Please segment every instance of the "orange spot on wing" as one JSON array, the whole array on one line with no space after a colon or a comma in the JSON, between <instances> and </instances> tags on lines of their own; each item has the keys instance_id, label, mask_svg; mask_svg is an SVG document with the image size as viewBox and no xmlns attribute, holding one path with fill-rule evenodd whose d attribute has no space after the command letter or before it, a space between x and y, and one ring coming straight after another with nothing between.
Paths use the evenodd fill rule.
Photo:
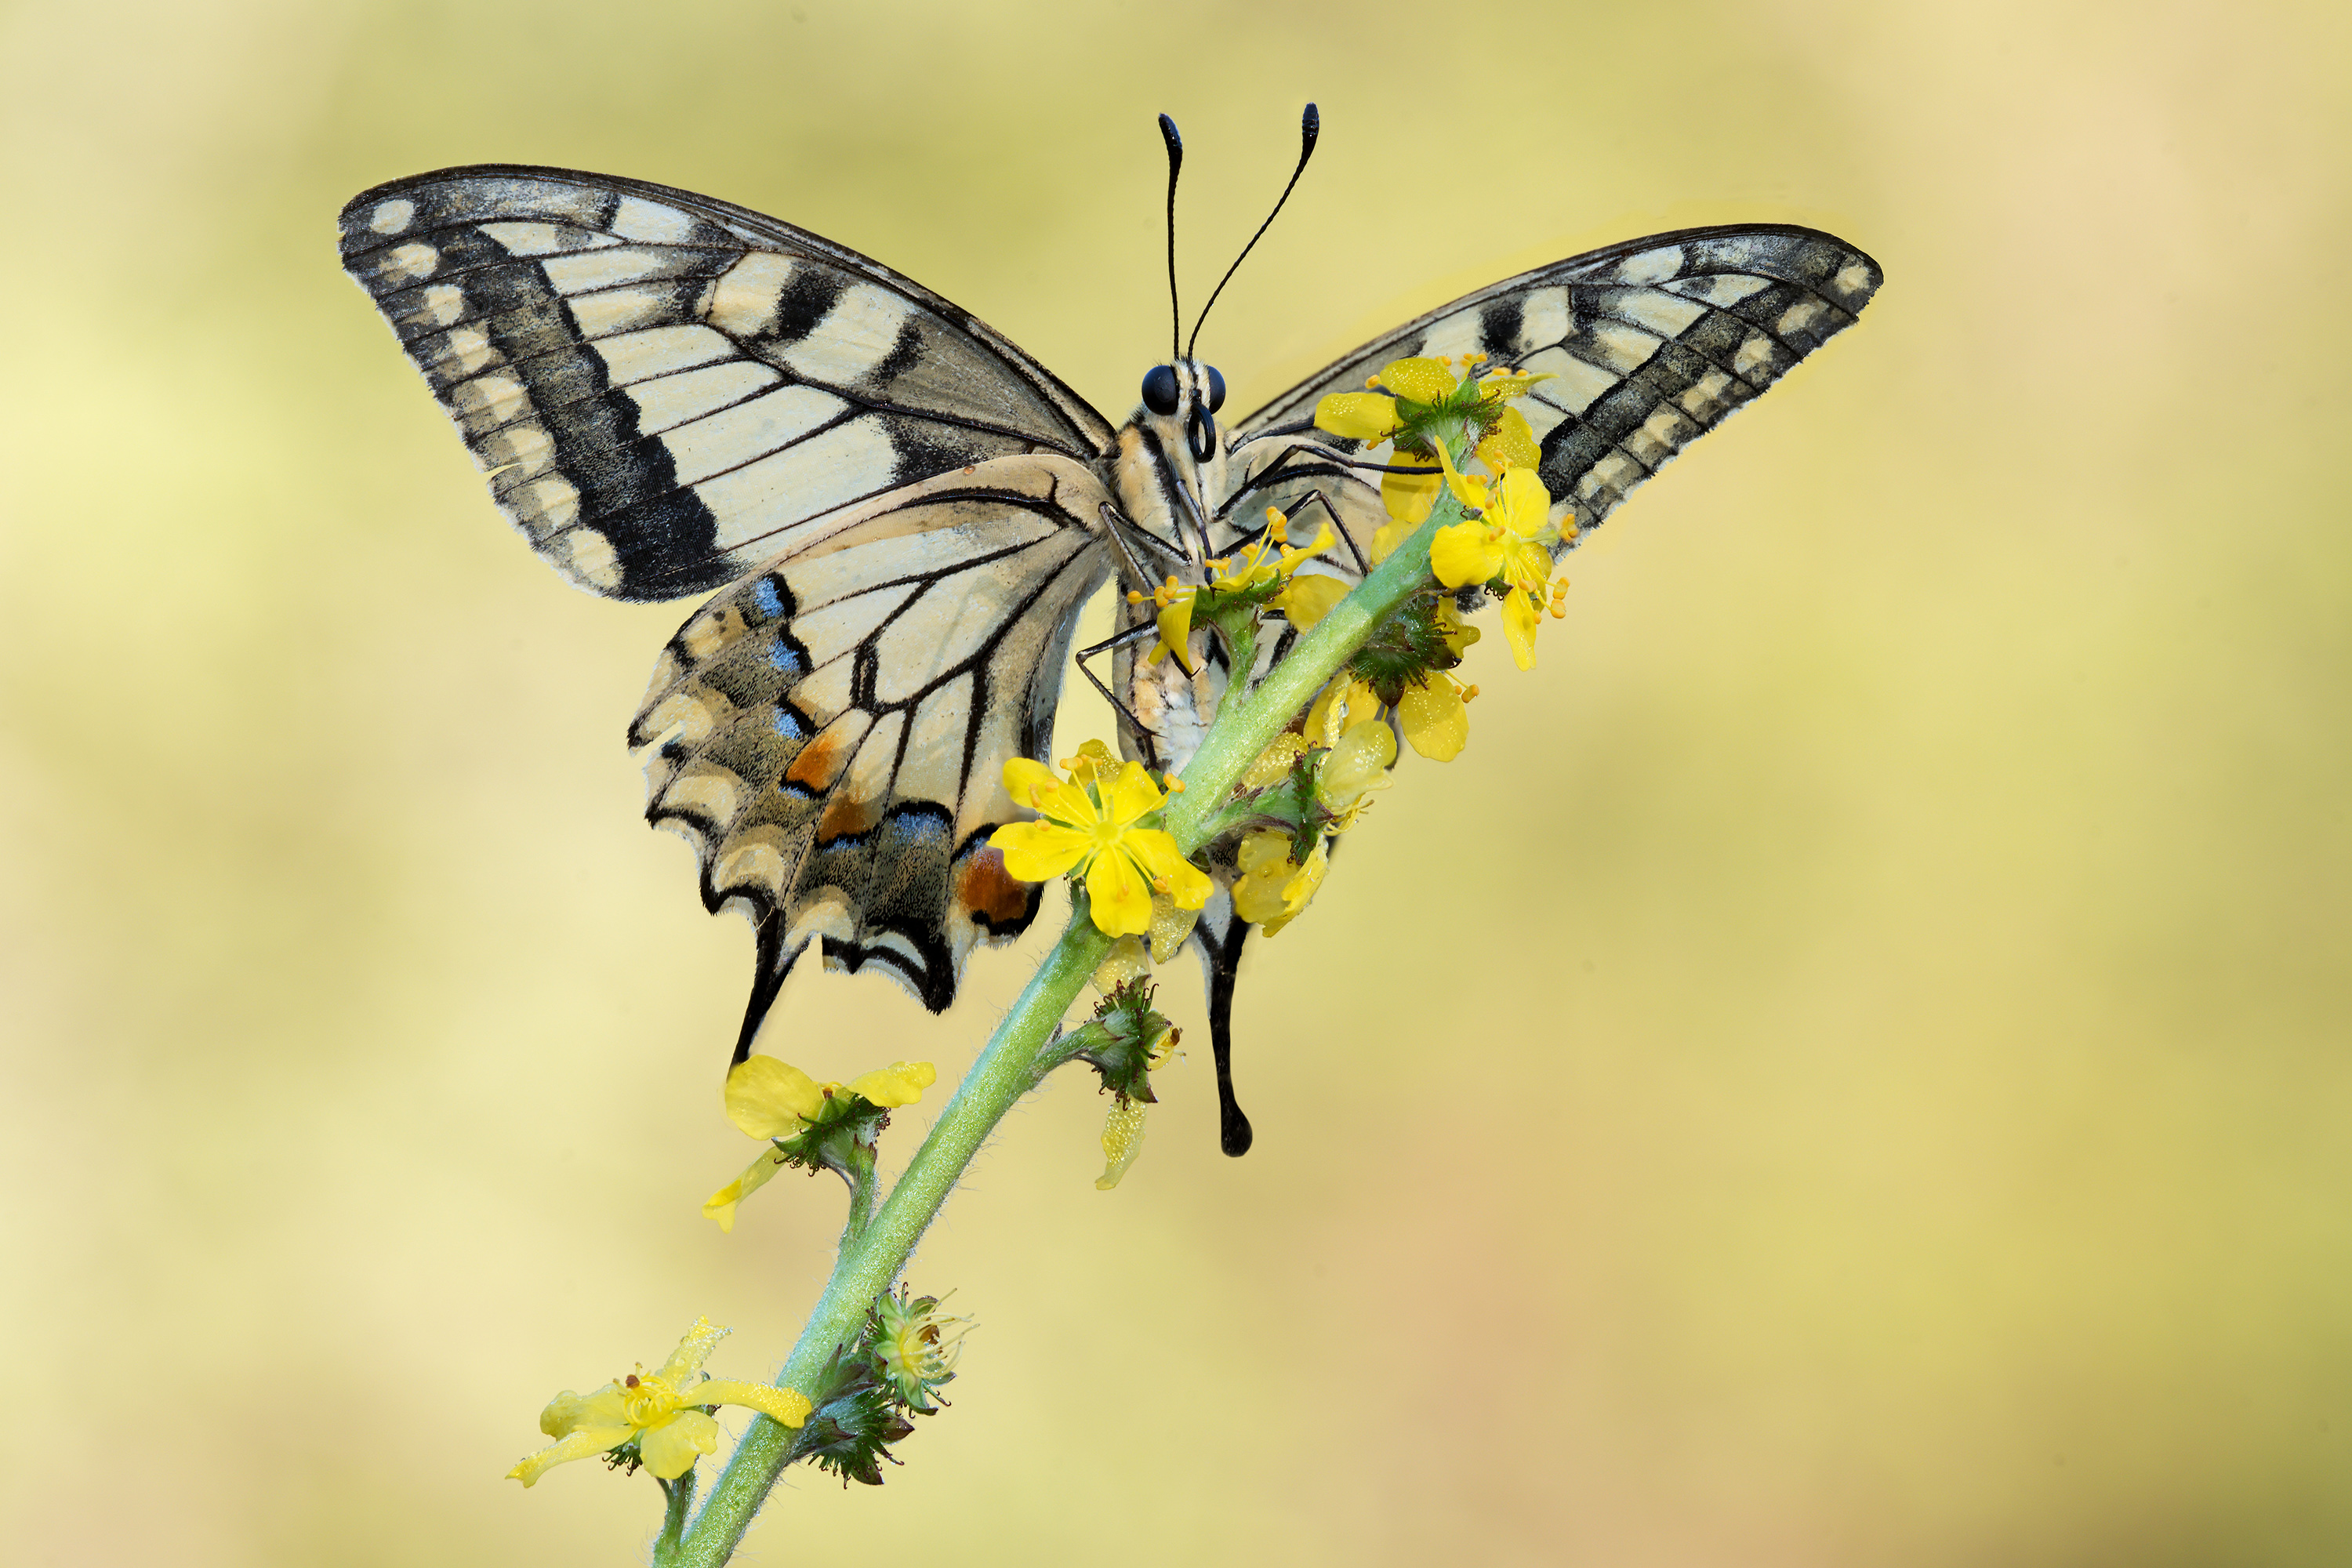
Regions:
<instances>
[{"instance_id":1,"label":"orange spot on wing","mask_svg":"<svg viewBox=\"0 0 2352 1568\"><path fill-rule=\"evenodd\" d=\"M845 764L852 749L848 741L836 731L829 730L814 738L802 749L783 775L784 781L818 794L829 791Z\"/></svg>"},{"instance_id":2,"label":"orange spot on wing","mask_svg":"<svg viewBox=\"0 0 2352 1568\"><path fill-rule=\"evenodd\" d=\"M837 838L865 833L879 820L881 803L877 800L862 800L843 794L830 801L820 821L816 835L816 843L824 844Z\"/></svg>"},{"instance_id":3,"label":"orange spot on wing","mask_svg":"<svg viewBox=\"0 0 2352 1568\"><path fill-rule=\"evenodd\" d=\"M960 902L976 917L996 926L1007 926L1018 921L1028 912L1032 887L1008 876L1001 850L984 846L966 860L958 878L957 892Z\"/></svg>"}]
</instances>

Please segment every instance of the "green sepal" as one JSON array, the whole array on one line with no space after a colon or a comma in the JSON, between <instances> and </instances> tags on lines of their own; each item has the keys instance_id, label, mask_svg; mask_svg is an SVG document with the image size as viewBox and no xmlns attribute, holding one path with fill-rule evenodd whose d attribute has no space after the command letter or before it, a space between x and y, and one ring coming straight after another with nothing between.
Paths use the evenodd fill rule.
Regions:
<instances>
[{"instance_id":1,"label":"green sepal","mask_svg":"<svg viewBox=\"0 0 2352 1568\"><path fill-rule=\"evenodd\" d=\"M1097 1069L1105 1089L1130 1100L1157 1103L1149 1082L1152 1049L1176 1032L1173 1026L1150 1005L1156 986L1140 975L1113 991L1103 999L1093 1018L1061 1039L1058 1049L1063 1060L1082 1059Z\"/></svg>"},{"instance_id":2,"label":"green sepal","mask_svg":"<svg viewBox=\"0 0 2352 1568\"><path fill-rule=\"evenodd\" d=\"M845 1088L830 1091L816 1113L793 1137L772 1140L785 1163L811 1171L830 1170L856 1187L864 1173L871 1170L876 1140L889 1122L889 1110Z\"/></svg>"},{"instance_id":3,"label":"green sepal","mask_svg":"<svg viewBox=\"0 0 2352 1568\"><path fill-rule=\"evenodd\" d=\"M794 1436L792 1444L793 1458L812 1459L822 1468L843 1478L845 1488L851 1479L872 1487L883 1484L881 1462L901 1463L889 1451L889 1446L912 1434L915 1428L899 1409L873 1365L869 1337L862 1335L856 1345L839 1348L827 1374L828 1393Z\"/></svg>"},{"instance_id":4,"label":"green sepal","mask_svg":"<svg viewBox=\"0 0 2352 1568\"><path fill-rule=\"evenodd\" d=\"M1437 620L1440 602L1452 595L1425 592L1409 599L1383 621L1349 659L1349 673L1370 686L1380 701L1392 709L1406 690L1432 672L1453 669L1462 658L1447 646L1444 630Z\"/></svg>"}]
</instances>

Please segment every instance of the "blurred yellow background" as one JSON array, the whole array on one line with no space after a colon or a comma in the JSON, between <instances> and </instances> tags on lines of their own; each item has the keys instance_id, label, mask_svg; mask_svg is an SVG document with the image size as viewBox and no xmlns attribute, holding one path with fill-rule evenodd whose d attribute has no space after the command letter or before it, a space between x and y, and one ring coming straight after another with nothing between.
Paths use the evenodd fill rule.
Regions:
<instances>
[{"instance_id":1,"label":"blurred yellow background","mask_svg":"<svg viewBox=\"0 0 2352 1568\"><path fill-rule=\"evenodd\" d=\"M0 1318L8 1364L0 1508L11 1563L217 1565L638 1561L658 1514L653 1484L571 1466L529 1494L503 1480L547 1396L661 1356L698 1312L737 1327L714 1371L772 1371L828 1266L838 1191L779 1182L723 1237L696 1209L752 1152L716 1104L751 966L745 929L700 912L685 846L646 830L622 729L681 606L623 607L567 590L518 541L332 247L340 204L378 180L477 160L553 163L687 186L773 213L880 258L983 316L1118 419L1164 340L1158 110L1184 127L1183 279L1197 301L1280 187L1306 99L1324 112L1319 158L1202 337L1244 411L1375 329L1522 266L1658 228L1741 218L1815 223L1875 254L1888 283L1861 323L1635 498L1594 541L1532 676L1478 648L1473 745L1448 767L1410 760L1310 913L1244 971L1236 1070L1258 1149L1219 1155L1204 1028L1163 1083L1146 1154L1116 1194L1094 1190L1102 1100L1072 1073L1007 1121L910 1273L978 1318L958 1384L878 1492L793 1471L745 1560L866 1549L913 1563L2320 1565L2352 1559L2352 1084L2347 1064L2352 558L2344 475L2348 15L2340 5L1052 5L17 1L0 15L6 349L0 460ZM906 1056L961 1070L1050 935L1045 923L932 1019L877 977L797 976L764 1047L829 1078ZM1189 960L1162 994L1200 1023Z\"/></svg>"}]
</instances>

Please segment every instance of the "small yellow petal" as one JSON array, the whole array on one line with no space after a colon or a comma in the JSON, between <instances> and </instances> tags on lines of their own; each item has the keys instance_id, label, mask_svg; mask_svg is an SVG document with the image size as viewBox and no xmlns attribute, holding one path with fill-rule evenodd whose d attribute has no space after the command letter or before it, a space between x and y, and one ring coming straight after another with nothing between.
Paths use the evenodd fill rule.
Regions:
<instances>
[{"instance_id":1,"label":"small yellow petal","mask_svg":"<svg viewBox=\"0 0 2352 1568\"><path fill-rule=\"evenodd\" d=\"M1450 589L1487 582L1501 564L1500 554L1489 542L1490 527L1475 519L1438 530L1431 544L1431 568L1440 583Z\"/></svg>"},{"instance_id":2,"label":"small yellow petal","mask_svg":"<svg viewBox=\"0 0 2352 1568\"><path fill-rule=\"evenodd\" d=\"M1432 675L1424 683L1410 687L1402 693L1398 707L1399 722L1408 742L1423 757L1441 762L1449 761L1460 753L1466 742L1469 717L1457 683L1444 675Z\"/></svg>"},{"instance_id":3,"label":"small yellow petal","mask_svg":"<svg viewBox=\"0 0 2352 1568\"><path fill-rule=\"evenodd\" d=\"M931 1064L901 1062L860 1076L850 1083L849 1088L877 1106L890 1109L918 1102L924 1089L936 1081L936 1072Z\"/></svg>"},{"instance_id":4,"label":"small yellow petal","mask_svg":"<svg viewBox=\"0 0 2352 1568\"><path fill-rule=\"evenodd\" d=\"M1436 404L1450 396L1459 386L1458 380L1442 360L1423 357L1400 360L1386 365L1381 373L1381 384L1399 396L1422 404Z\"/></svg>"},{"instance_id":5,"label":"small yellow petal","mask_svg":"<svg viewBox=\"0 0 2352 1568\"><path fill-rule=\"evenodd\" d=\"M727 1117L743 1132L757 1139L790 1136L822 1107L824 1094L806 1073L771 1056L754 1055L730 1069L722 1097Z\"/></svg>"},{"instance_id":6,"label":"small yellow petal","mask_svg":"<svg viewBox=\"0 0 2352 1568\"><path fill-rule=\"evenodd\" d=\"M1335 577L1315 574L1296 577L1271 603L1299 630L1307 630L1316 626L1349 591L1347 584Z\"/></svg>"},{"instance_id":7,"label":"small yellow petal","mask_svg":"<svg viewBox=\"0 0 2352 1568\"><path fill-rule=\"evenodd\" d=\"M701 1368L717 1344L731 1331L730 1328L713 1325L706 1316L699 1317L656 1373L675 1387L686 1387L699 1376Z\"/></svg>"},{"instance_id":8,"label":"small yellow petal","mask_svg":"<svg viewBox=\"0 0 2352 1568\"><path fill-rule=\"evenodd\" d=\"M1003 855L1007 875L1020 881L1045 882L1060 877L1074 869L1093 847L1092 835L1080 829L1043 822L1028 822L1001 826L991 836L989 844Z\"/></svg>"},{"instance_id":9,"label":"small yellow petal","mask_svg":"<svg viewBox=\"0 0 2352 1568\"><path fill-rule=\"evenodd\" d=\"M802 1427L814 1408L810 1399L793 1388L727 1380L715 1380L698 1384L691 1393L695 1403L701 1405L730 1405L752 1408L791 1428Z\"/></svg>"},{"instance_id":10,"label":"small yellow petal","mask_svg":"<svg viewBox=\"0 0 2352 1568\"><path fill-rule=\"evenodd\" d=\"M1475 453L1492 470L1501 472L1506 465L1532 471L1540 461L1541 452L1525 416L1516 408L1504 408L1494 428L1478 443Z\"/></svg>"},{"instance_id":11,"label":"small yellow petal","mask_svg":"<svg viewBox=\"0 0 2352 1568\"><path fill-rule=\"evenodd\" d=\"M1394 398L1376 392L1329 395L1318 402L1314 418L1318 427L1338 437L1369 442L1381 441L1401 426Z\"/></svg>"},{"instance_id":12,"label":"small yellow petal","mask_svg":"<svg viewBox=\"0 0 2352 1568\"><path fill-rule=\"evenodd\" d=\"M1382 503L1390 517L1404 527L1397 542L1427 519L1435 505L1443 474L1428 459L1400 453L1391 458L1391 464L1418 468L1430 463L1426 472L1384 471L1381 480ZM1386 552L1375 547L1374 561L1383 559Z\"/></svg>"},{"instance_id":13,"label":"small yellow petal","mask_svg":"<svg viewBox=\"0 0 2352 1568\"><path fill-rule=\"evenodd\" d=\"M1524 538L1531 538L1546 526L1551 498L1532 466L1513 468L1505 472L1498 484L1498 509L1507 526Z\"/></svg>"},{"instance_id":14,"label":"small yellow petal","mask_svg":"<svg viewBox=\"0 0 2352 1568\"><path fill-rule=\"evenodd\" d=\"M1373 723L1352 727L1325 758L1318 777L1318 793L1328 808L1343 810L1368 788L1378 787L1396 755L1395 738L1387 724Z\"/></svg>"},{"instance_id":15,"label":"small yellow petal","mask_svg":"<svg viewBox=\"0 0 2352 1568\"><path fill-rule=\"evenodd\" d=\"M1033 759L1023 756L1008 760L1003 770L1003 781L1008 796L1018 805L1033 810L1037 809L1035 803L1043 795L1059 786L1061 783L1052 770Z\"/></svg>"},{"instance_id":16,"label":"small yellow petal","mask_svg":"<svg viewBox=\"0 0 2352 1568\"><path fill-rule=\"evenodd\" d=\"M1525 670L1535 667L1534 643L1540 618L1538 609L1528 595L1515 587L1506 597L1502 616L1504 633L1518 668Z\"/></svg>"},{"instance_id":17,"label":"small yellow petal","mask_svg":"<svg viewBox=\"0 0 2352 1568\"><path fill-rule=\"evenodd\" d=\"M688 1471L700 1455L715 1452L719 1431L713 1418L700 1410L688 1408L677 1411L666 1419L644 1430L639 1438L639 1452L646 1468L661 1480L673 1480Z\"/></svg>"},{"instance_id":18,"label":"small yellow petal","mask_svg":"<svg viewBox=\"0 0 2352 1568\"><path fill-rule=\"evenodd\" d=\"M1104 790L1104 816L1114 826L1124 827L1160 807L1165 798L1139 762L1129 761L1116 778Z\"/></svg>"},{"instance_id":19,"label":"small yellow petal","mask_svg":"<svg viewBox=\"0 0 2352 1568\"><path fill-rule=\"evenodd\" d=\"M1194 930L1200 916L1200 910L1181 907L1170 894L1155 891L1153 898L1153 917L1149 937L1150 952L1153 962L1164 963L1173 958Z\"/></svg>"},{"instance_id":20,"label":"small yellow petal","mask_svg":"<svg viewBox=\"0 0 2352 1568\"><path fill-rule=\"evenodd\" d=\"M784 1165L782 1153L772 1146L764 1152L734 1181L712 1194L702 1205L702 1213L719 1225L723 1233L731 1233L737 1205L752 1192L773 1178Z\"/></svg>"},{"instance_id":21,"label":"small yellow petal","mask_svg":"<svg viewBox=\"0 0 2352 1568\"><path fill-rule=\"evenodd\" d=\"M1213 885L1209 877L1181 856L1172 835L1159 829L1134 829L1122 837L1121 847L1149 878L1165 884L1168 895L1180 909L1197 910L1203 906ZM1148 923L1138 933L1149 929Z\"/></svg>"},{"instance_id":22,"label":"small yellow petal","mask_svg":"<svg viewBox=\"0 0 2352 1568\"><path fill-rule=\"evenodd\" d=\"M1150 930L1151 911L1150 887L1126 855L1113 852L1097 855L1087 879L1091 918L1098 929L1109 936L1143 935Z\"/></svg>"},{"instance_id":23,"label":"small yellow petal","mask_svg":"<svg viewBox=\"0 0 2352 1568\"><path fill-rule=\"evenodd\" d=\"M1291 842L1290 835L1276 830L1262 829L1246 836L1237 851L1237 861L1242 871L1246 875L1255 876L1268 873L1287 862Z\"/></svg>"},{"instance_id":24,"label":"small yellow petal","mask_svg":"<svg viewBox=\"0 0 2352 1568\"><path fill-rule=\"evenodd\" d=\"M1146 1103L1121 1096L1117 1098L1108 1118L1101 1142L1107 1163L1105 1172L1095 1184L1098 1191L1115 1188L1140 1152L1144 1133Z\"/></svg>"},{"instance_id":25,"label":"small yellow petal","mask_svg":"<svg viewBox=\"0 0 2352 1568\"><path fill-rule=\"evenodd\" d=\"M1119 938L1091 976L1090 984L1097 993L1107 996L1122 986L1150 973L1152 955L1141 936L1129 935Z\"/></svg>"},{"instance_id":26,"label":"small yellow petal","mask_svg":"<svg viewBox=\"0 0 2352 1568\"><path fill-rule=\"evenodd\" d=\"M1189 655L1190 625L1193 605L1193 595L1187 593L1174 600L1156 616L1159 639L1146 663L1156 663L1161 650L1165 650L1188 675L1193 672Z\"/></svg>"},{"instance_id":27,"label":"small yellow petal","mask_svg":"<svg viewBox=\"0 0 2352 1568\"><path fill-rule=\"evenodd\" d=\"M519 1479L528 1489L550 1468L557 1465L602 1454L627 1441L635 1430L631 1426L623 1426L575 1430L557 1443L520 1460L507 1474L506 1479Z\"/></svg>"},{"instance_id":28,"label":"small yellow petal","mask_svg":"<svg viewBox=\"0 0 2352 1568\"><path fill-rule=\"evenodd\" d=\"M1245 769L1239 782L1239 787L1253 791L1265 789L1289 775L1307 748L1305 735L1293 731L1284 731Z\"/></svg>"},{"instance_id":29,"label":"small yellow petal","mask_svg":"<svg viewBox=\"0 0 2352 1568\"><path fill-rule=\"evenodd\" d=\"M1418 521L1399 519L1381 527L1374 533L1368 552L1371 563L1377 565L1384 562L1413 531L1418 525ZM1431 496L1433 503L1434 488L1433 483ZM1427 518L1425 509L1422 520Z\"/></svg>"}]
</instances>

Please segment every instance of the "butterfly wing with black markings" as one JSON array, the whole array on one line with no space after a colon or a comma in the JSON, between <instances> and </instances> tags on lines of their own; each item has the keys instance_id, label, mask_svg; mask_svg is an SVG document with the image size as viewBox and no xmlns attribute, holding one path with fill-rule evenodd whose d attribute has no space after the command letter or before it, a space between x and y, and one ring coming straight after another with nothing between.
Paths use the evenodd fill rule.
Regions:
<instances>
[{"instance_id":1,"label":"butterfly wing with black markings","mask_svg":"<svg viewBox=\"0 0 2352 1568\"><path fill-rule=\"evenodd\" d=\"M815 937L835 967L880 966L936 1010L949 1005L971 946L1019 932L1035 914L1038 890L1008 879L986 835L1015 816L1000 777L1011 755L1045 756L1075 612L1110 570L1098 529L1110 426L1054 376L960 309L866 258L774 219L678 190L557 170L485 165L417 176L362 193L341 216L343 265L369 290L490 477L493 496L541 556L582 588L617 598L656 601L732 584L694 615L666 649L630 739L648 751L649 816L697 842L707 904L742 900L754 917L761 961L737 1055L748 1048L792 961Z\"/></svg>"},{"instance_id":2,"label":"butterfly wing with black markings","mask_svg":"<svg viewBox=\"0 0 2352 1568\"><path fill-rule=\"evenodd\" d=\"M1554 520L1589 529L1604 519L1635 486L1855 319L1879 286L1882 270L1869 256L1827 233L1789 226L1758 225L1694 229L1643 238L1538 268L1439 308L1347 355L1268 403L1241 424L1240 438L1310 421L1322 395L1364 389L1368 378L1396 358L1483 353L1501 363L1552 374L1519 404L1542 449L1539 476L1555 499ZM1391 453L1384 443L1356 455L1384 461ZM1354 453L1357 443L1331 440L1332 447Z\"/></svg>"}]
</instances>

